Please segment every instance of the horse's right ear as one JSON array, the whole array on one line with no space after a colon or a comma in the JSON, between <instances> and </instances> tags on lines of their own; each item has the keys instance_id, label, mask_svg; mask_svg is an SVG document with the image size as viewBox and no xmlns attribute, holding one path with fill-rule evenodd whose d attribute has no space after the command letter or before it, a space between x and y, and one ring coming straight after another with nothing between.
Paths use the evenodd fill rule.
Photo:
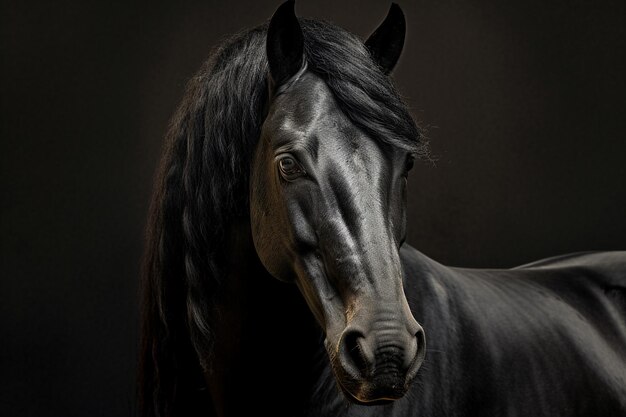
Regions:
<instances>
[{"instance_id":1,"label":"horse's right ear","mask_svg":"<svg viewBox=\"0 0 626 417\"><path fill-rule=\"evenodd\" d=\"M276 88L293 76L302 68L304 58L303 53L304 44L302 31L299 23L294 11L295 0L289 0L282 4L273 15L268 28L266 44L266 49L270 72L272 88Z\"/></svg>"}]
</instances>

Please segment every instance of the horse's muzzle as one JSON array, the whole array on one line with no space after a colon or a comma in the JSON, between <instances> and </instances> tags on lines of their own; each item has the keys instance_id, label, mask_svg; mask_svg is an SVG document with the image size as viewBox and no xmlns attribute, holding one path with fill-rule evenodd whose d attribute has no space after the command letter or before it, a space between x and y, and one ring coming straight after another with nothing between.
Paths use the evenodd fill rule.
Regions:
<instances>
[{"instance_id":1,"label":"horse's muzzle","mask_svg":"<svg viewBox=\"0 0 626 417\"><path fill-rule=\"evenodd\" d=\"M425 349L425 340L423 328L412 318L407 325L391 320L380 320L371 322L368 326L352 323L346 327L339 342L333 366L341 386L351 400L361 403L379 403L399 399L405 394L423 361Z\"/></svg>"}]
</instances>

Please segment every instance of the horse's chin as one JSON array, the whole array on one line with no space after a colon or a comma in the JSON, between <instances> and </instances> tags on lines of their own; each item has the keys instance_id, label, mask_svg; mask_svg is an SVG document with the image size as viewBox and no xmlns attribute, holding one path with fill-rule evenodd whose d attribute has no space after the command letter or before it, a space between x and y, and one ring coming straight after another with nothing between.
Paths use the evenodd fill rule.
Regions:
<instances>
[{"instance_id":1,"label":"horse's chin","mask_svg":"<svg viewBox=\"0 0 626 417\"><path fill-rule=\"evenodd\" d=\"M369 398L361 395L361 393L353 393L344 388L340 382L339 385L344 395L347 400L354 404L368 406L386 405L391 403L402 397L394 398L387 398L383 397L379 398Z\"/></svg>"},{"instance_id":2,"label":"horse's chin","mask_svg":"<svg viewBox=\"0 0 626 417\"><path fill-rule=\"evenodd\" d=\"M392 389L384 390L389 393L382 395L371 395L370 392L374 390L368 388L365 383L361 388L354 391L347 389L340 380L338 384L346 399L355 404L368 406L383 405L389 404L403 397L406 393L406 389L398 390Z\"/></svg>"},{"instance_id":3,"label":"horse's chin","mask_svg":"<svg viewBox=\"0 0 626 417\"><path fill-rule=\"evenodd\" d=\"M370 381L357 379L347 376L344 371L335 372L335 376L337 380L337 384L347 400L354 404L370 406L377 405L384 405L389 404L403 397L406 393L408 389L408 384L402 383L376 384Z\"/></svg>"}]
</instances>

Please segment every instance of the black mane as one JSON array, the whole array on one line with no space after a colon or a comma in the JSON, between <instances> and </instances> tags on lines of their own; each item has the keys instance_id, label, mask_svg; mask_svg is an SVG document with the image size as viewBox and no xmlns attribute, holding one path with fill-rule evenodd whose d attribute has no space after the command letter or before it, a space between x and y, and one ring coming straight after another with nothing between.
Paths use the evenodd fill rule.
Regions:
<instances>
[{"instance_id":1,"label":"black mane","mask_svg":"<svg viewBox=\"0 0 626 417\"><path fill-rule=\"evenodd\" d=\"M265 50L267 24L233 37L213 52L203 67L189 82L186 94L171 124L150 211L143 279L142 348L140 362L140 406L144 415L159 415L159 410L165 410L165 415L198 408L198 390L203 384L198 358L204 368L208 368L212 342L210 319L214 316L212 297L224 274L224 252L225 232L237 216L248 216L248 180L252 154L260 134L267 97L267 77L268 67ZM375 64L361 40L340 28L322 21L301 19L308 69L324 79L344 112L353 122L372 137L385 143L403 148L418 155L427 155L427 149L418 129L390 81Z\"/></svg>"}]
</instances>

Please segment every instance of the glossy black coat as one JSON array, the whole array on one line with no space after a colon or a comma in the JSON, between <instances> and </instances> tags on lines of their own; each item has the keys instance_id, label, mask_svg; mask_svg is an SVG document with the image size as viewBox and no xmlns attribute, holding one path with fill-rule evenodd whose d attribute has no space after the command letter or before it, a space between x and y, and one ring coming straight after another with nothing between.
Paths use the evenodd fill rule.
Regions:
<instances>
[{"instance_id":1,"label":"glossy black coat","mask_svg":"<svg viewBox=\"0 0 626 417\"><path fill-rule=\"evenodd\" d=\"M162 291L164 282L177 288L154 260L160 278L149 283L147 323L157 315L163 324L186 309L182 319L191 330L161 339L147 332L151 358L143 369L150 378L144 385L144 414L193 414L202 409L220 416L243 415L252 405L271 415L420 416L621 416L626 412L626 252L576 254L541 261L509 270L478 270L444 267L404 243L406 220L406 174L420 148L418 135L394 135L394 131L411 132L411 126L382 119L378 125L367 118L392 117L399 112L383 112L396 102L378 102L365 95L373 112L360 115L354 111L358 98L349 107L332 77L309 64L315 64L290 1L278 8L267 30L267 96L254 95L255 102L263 103L262 119L249 161L249 212L224 218L223 232L206 241L207 254L220 253L225 260L205 266L188 251L180 256L185 278L186 302L168 302ZM396 62L404 39L404 18L396 5L366 45L377 73L388 74ZM183 221L182 244L203 251L203 229L195 230L190 219L205 206L189 204L179 199ZM160 366L182 381L168 400L149 383L158 380ZM181 181L188 197L205 195L195 191L189 155L194 155L192 141L177 152L187 157ZM168 358L181 358L181 352L195 352L209 392L194 377L194 359L186 355L184 366L166 368ZM171 355L158 353L164 339L175 346ZM206 277L219 271L219 280L210 287Z\"/></svg>"}]
</instances>

